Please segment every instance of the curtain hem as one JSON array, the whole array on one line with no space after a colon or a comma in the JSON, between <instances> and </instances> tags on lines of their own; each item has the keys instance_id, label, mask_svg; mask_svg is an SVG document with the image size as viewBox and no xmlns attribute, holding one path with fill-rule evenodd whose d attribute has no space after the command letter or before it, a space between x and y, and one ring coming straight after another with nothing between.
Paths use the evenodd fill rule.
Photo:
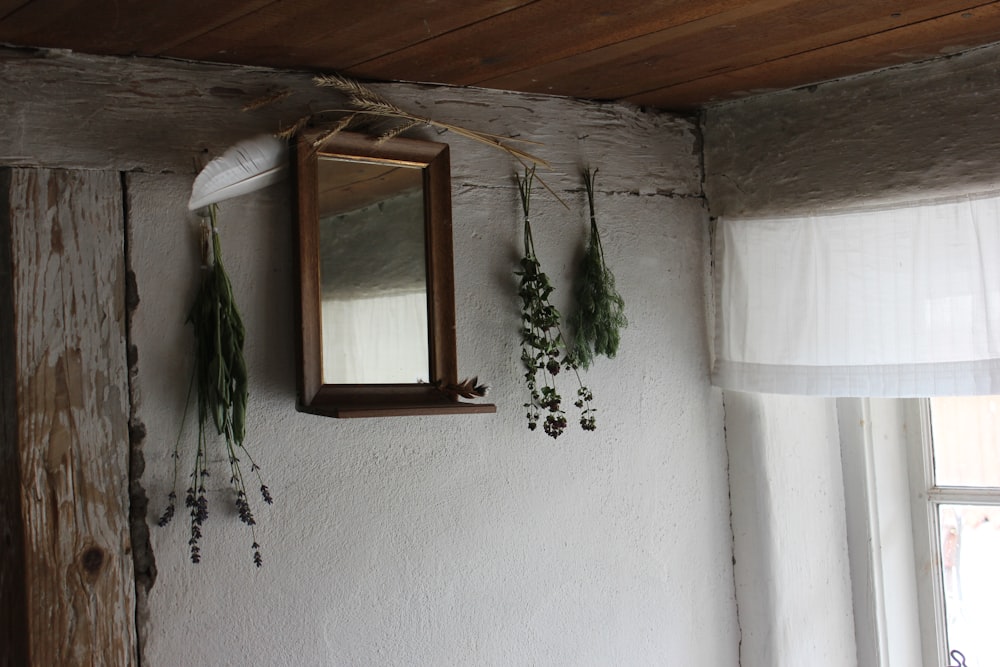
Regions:
<instances>
[{"instance_id":1,"label":"curtain hem","mask_svg":"<svg viewBox=\"0 0 1000 667\"><path fill-rule=\"evenodd\" d=\"M761 364L717 360L712 373L712 384L726 390L761 393L839 397L893 397L900 398L942 396L987 395L1000 393L1000 358L993 359L901 365L837 366L796 366Z\"/></svg>"}]
</instances>

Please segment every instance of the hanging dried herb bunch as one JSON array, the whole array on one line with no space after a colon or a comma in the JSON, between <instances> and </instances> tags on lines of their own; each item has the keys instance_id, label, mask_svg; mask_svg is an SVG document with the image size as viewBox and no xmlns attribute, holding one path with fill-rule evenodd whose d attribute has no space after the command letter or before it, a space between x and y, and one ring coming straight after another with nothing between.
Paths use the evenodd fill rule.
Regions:
<instances>
[{"instance_id":1,"label":"hanging dried herb bunch","mask_svg":"<svg viewBox=\"0 0 1000 667\"><path fill-rule=\"evenodd\" d=\"M588 198L590 219L590 236L581 264L576 293L576 310L571 321L574 332L573 356L581 367L588 368L597 354L614 359L618 351L621 337L621 329L627 326L627 319L624 313L624 300L616 289L614 276L606 264L599 231L596 220L594 200L594 180L597 170L586 169L583 175Z\"/></svg>"},{"instance_id":2,"label":"hanging dried herb bunch","mask_svg":"<svg viewBox=\"0 0 1000 667\"><path fill-rule=\"evenodd\" d=\"M220 239L216 226L217 206L213 204L208 207L208 223L203 217L203 266L200 286L187 318L194 328L195 360L191 388L197 388L198 423L198 440L194 464L185 496L185 505L190 511L190 556L193 563L201 562L201 553L199 543L208 513L206 480L209 476L207 449L212 425L225 442L231 486L235 494L235 508L239 517L251 530L253 563L258 567L263 564L254 526L256 522L249 503L244 475L244 458L255 476L264 502L270 505L273 501L269 490L262 480L259 467L244 446L248 392L247 370L243 352L245 329L233 296L232 285L222 262ZM165 527L175 513L180 436L174 450L174 482L167 507L157 524ZM188 404L192 393L189 389Z\"/></svg>"},{"instance_id":3,"label":"hanging dried herb bunch","mask_svg":"<svg viewBox=\"0 0 1000 667\"><path fill-rule=\"evenodd\" d=\"M525 170L523 178L515 174L524 213L524 255L520 262L520 269L515 273L520 277L519 292L522 302L522 331L521 358L526 370L524 375L530 398L524 405L529 429L535 430L540 420L546 435L556 438L563 433L567 425L566 413L562 406L562 400L555 383L555 377L563 370L570 371L577 381L577 395L574 404L580 411L580 425L585 430L596 430L595 410L591 407L592 393L581 381L576 362L568 352L560 326L560 313L551 303L550 298L553 288L547 276L542 270L535 251L530 220L530 197L534 176L534 167Z\"/></svg>"}]
</instances>

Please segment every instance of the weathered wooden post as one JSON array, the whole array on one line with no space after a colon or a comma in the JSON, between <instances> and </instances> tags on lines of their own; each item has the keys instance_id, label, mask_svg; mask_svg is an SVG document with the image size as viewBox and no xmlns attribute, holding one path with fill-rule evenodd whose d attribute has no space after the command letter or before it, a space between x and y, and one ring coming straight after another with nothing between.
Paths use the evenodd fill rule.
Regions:
<instances>
[{"instance_id":1,"label":"weathered wooden post","mask_svg":"<svg viewBox=\"0 0 1000 667\"><path fill-rule=\"evenodd\" d=\"M124 214L118 172L0 168L0 484L0 665L136 665L135 593L128 519L128 390L125 324Z\"/></svg>"}]
</instances>

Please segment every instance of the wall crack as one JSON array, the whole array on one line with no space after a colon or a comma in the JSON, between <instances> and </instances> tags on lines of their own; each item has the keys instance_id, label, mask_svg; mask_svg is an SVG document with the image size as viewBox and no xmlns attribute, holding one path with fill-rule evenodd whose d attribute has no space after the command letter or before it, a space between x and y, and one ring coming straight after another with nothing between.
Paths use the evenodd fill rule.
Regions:
<instances>
[{"instance_id":1,"label":"wall crack","mask_svg":"<svg viewBox=\"0 0 1000 667\"><path fill-rule=\"evenodd\" d=\"M131 254L130 233L132 223L129 210L127 173L120 172L123 220L125 267L126 273L125 290L126 319L125 324L126 346L127 350L129 414L128 422L130 450L129 459L129 521L136 591L136 631L138 644L137 651L138 664L142 664L145 622L149 614L147 595L156 580L157 570L151 546L149 527L147 520L149 500L141 481L145 467L143 448L147 433L145 426L138 417L138 399L135 381L138 370L138 350L132 338L132 319L140 300Z\"/></svg>"}]
</instances>

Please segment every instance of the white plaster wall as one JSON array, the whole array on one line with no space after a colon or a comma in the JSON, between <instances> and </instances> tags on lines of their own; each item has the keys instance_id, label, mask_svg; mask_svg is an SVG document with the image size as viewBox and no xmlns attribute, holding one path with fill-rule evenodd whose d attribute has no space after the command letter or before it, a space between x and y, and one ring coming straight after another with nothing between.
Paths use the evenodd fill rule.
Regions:
<instances>
[{"instance_id":1,"label":"white plaster wall","mask_svg":"<svg viewBox=\"0 0 1000 667\"><path fill-rule=\"evenodd\" d=\"M460 369L490 381L499 415L338 421L295 413L287 199L279 188L224 208L222 226L231 272L243 295L250 334L249 359L253 371L251 441L277 500L274 508L258 511L266 567L257 573L249 563L249 536L222 506L228 495L220 459L200 566L188 564L184 521L152 533L160 576L149 598L145 658L153 665L236 664L271 665L651 665L708 659L710 664L736 665L736 637L719 398L705 383L699 282L704 215L698 202L620 196L601 198L608 228L607 242L633 319L618 362L598 364L588 378L597 395L601 421L594 435L572 430L557 442L527 431L523 423L511 262L516 231L512 190L455 197ZM191 292L178 278L195 274L182 197L190 179L140 175L129 179L135 216L150 222L134 232L133 244L142 300L133 327L140 354L141 413L148 429L146 486L156 506L167 490L169 454L185 391L188 360L180 322ZM539 205L537 242L560 275L569 255L555 245L566 236L554 223L543 227L547 214L563 217L555 204Z\"/></svg>"},{"instance_id":2,"label":"white plaster wall","mask_svg":"<svg viewBox=\"0 0 1000 667\"><path fill-rule=\"evenodd\" d=\"M220 506L227 498L223 471L216 477L202 565L187 564L185 522L153 533L160 578L150 595L147 664L196 664L201 655L240 656L228 664L351 665L668 664L710 654L713 664L735 664L735 632L718 397L704 382L702 336L697 315L703 215L699 203L624 196L604 199L609 238L633 320L618 362L600 364L588 375L602 410L599 431L591 436L574 430L556 442L526 431L522 418L513 285L509 272L516 229L512 190L455 197L461 373L477 373L491 383L500 414L495 416L333 421L294 412L287 198L278 190L224 208L222 226L232 273L243 292L250 336L250 366L254 370L252 440L278 502L273 509L259 511L266 567L258 573L249 565L249 536ZM172 204L189 179L130 178L135 215L151 223L136 230L132 245L139 271L141 302L133 331L140 351L143 417L152 437L147 446L147 489L155 500L165 495L169 452L185 392L187 351L176 332L191 289L176 289L177 278L152 278L166 264L174 277L195 274L182 206ZM551 224L537 239L558 272L568 254L555 247L564 234ZM536 225L560 211L552 205L541 205ZM629 220L626 230L612 220Z\"/></svg>"},{"instance_id":3,"label":"white plaster wall","mask_svg":"<svg viewBox=\"0 0 1000 667\"><path fill-rule=\"evenodd\" d=\"M736 589L741 632L740 667L844 667L857 664L842 473L835 401L831 399L725 392L725 404L729 458Z\"/></svg>"},{"instance_id":4,"label":"white plaster wall","mask_svg":"<svg viewBox=\"0 0 1000 667\"><path fill-rule=\"evenodd\" d=\"M491 383L496 416L333 420L295 412L290 195L287 183L228 203L220 211L224 252L246 320L251 384L249 442L276 499L273 508L256 508L265 566L257 571L250 562L250 537L227 505L226 465L220 453L211 456L210 505L201 565L189 564L183 511L167 529L150 528L158 572L140 619L144 665L182 667L193 665L737 665L738 652L721 394L709 386L702 282L707 216L701 195L697 134L689 121L623 107L507 93L400 85L382 90L403 106L413 104L441 119L540 140L555 168L544 176L572 206L568 212L539 190L534 219L537 250L565 299L586 226L578 169L587 163L600 168L597 202L608 260L615 269L631 322L617 361L599 361L586 378L595 393L599 424L595 434L573 428L557 442L524 427L514 269L521 232L510 161L489 149L449 135L430 135L452 143L459 370ZM306 76L262 70L84 57L62 53L1 53L0 161L10 164L125 170L130 221L128 248L140 299L129 332L139 360L134 384L138 419L145 427L143 484L151 500L149 522L163 509L190 370L190 338L184 319L198 276L192 217L186 210L192 158L296 116L286 107L248 117L239 106L277 85L312 93ZM190 462L194 432L190 419L183 438L182 481Z\"/></svg>"}]
</instances>

